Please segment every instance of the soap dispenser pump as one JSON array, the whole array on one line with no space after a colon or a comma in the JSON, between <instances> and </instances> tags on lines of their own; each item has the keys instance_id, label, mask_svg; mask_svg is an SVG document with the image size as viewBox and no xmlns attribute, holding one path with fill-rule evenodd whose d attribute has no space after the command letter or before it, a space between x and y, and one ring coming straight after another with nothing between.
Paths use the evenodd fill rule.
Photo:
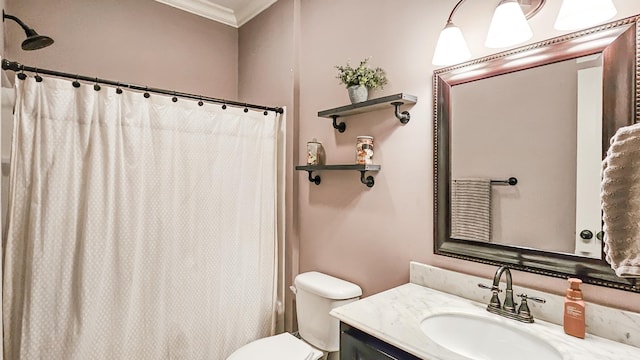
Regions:
<instances>
[{"instance_id":1,"label":"soap dispenser pump","mask_svg":"<svg viewBox=\"0 0 640 360\"><path fill-rule=\"evenodd\" d=\"M570 286L567 290L564 305L564 331L568 334L580 338L584 338L586 325L585 322L585 304L583 298L582 292L580 288L581 280L576 278L569 278L568 281Z\"/></svg>"}]
</instances>

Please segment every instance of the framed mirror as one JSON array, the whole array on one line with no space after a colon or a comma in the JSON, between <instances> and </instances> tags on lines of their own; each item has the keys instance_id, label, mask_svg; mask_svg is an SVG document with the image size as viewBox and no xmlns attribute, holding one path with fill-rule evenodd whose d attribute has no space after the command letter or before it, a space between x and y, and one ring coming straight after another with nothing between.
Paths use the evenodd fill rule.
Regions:
<instances>
[{"instance_id":1,"label":"framed mirror","mask_svg":"<svg viewBox=\"0 0 640 360\"><path fill-rule=\"evenodd\" d=\"M433 71L434 113L434 250L436 254L495 265L507 265L516 269L557 277L577 276L587 283L640 292L640 286L630 279L618 278L603 257L600 201L601 163L606 155L610 138L618 128L638 122L638 43L638 15L614 22Z\"/></svg>"}]
</instances>

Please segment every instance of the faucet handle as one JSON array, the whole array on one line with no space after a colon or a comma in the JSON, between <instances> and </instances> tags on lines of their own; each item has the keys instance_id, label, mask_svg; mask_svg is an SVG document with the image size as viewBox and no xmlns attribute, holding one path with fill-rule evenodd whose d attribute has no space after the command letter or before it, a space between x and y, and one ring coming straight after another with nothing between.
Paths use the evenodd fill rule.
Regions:
<instances>
[{"instance_id":1,"label":"faucet handle","mask_svg":"<svg viewBox=\"0 0 640 360\"><path fill-rule=\"evenodd\" d=\"M480 283L477 284L479 288L485 289L500 292L502 292L502 290L498 288L494 288L493 286L490 286Z\"/></svg>"},{"instance_id":2,"label":"faucet handle","mask_svg":"<svg viewBox=\"0 0 640 360\"><path fill-rule=\"evenodd\" d=\"M526 294L517 294L518 297L523 298L518 308L517 313L520 320L531 323L535 321L534 320L530 310L527 303L527 300L530 300L541 303L545 303L546 301L545 299L537 297L531 297Z\"/></svg>"},{"instance_id":3,"label":"faucet handle","mask_svg":"<svg viewBox=\"0 0 640 360\"><path fill-rule=\"evenodd\" d=\"M498 293L502 291L499 287L495 286L488 286L484 284L478 283L478 287L492 291L492 295L488 306L489 308L500 309L501 307L501 303L498 296Z\"/></svg>"},{"instance_id":4,"label":"faucet handle","mask_svg":"<svg viewBox=\"0 0 640 360\"><path fill-rule=\"evenodd\" d=\"M517 296L523 299L523 301L530 300L540 303L546 303L546 300L542 298L538 297L528 296L529 295L522 293L524 294L518 294Z\"/></svg>"}]
</instances>

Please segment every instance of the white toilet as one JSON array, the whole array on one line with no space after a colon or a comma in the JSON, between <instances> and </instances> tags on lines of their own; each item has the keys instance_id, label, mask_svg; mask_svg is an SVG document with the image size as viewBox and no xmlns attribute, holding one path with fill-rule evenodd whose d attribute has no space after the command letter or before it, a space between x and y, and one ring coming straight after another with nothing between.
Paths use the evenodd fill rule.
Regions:
<instances>
[{"instance_id":1,"label":"white toilet","mask_svg":"<svg viewBox=\"0 0 640 360\"><path fill-rule=\"evenodd\" d=\"M257 359L270 360L316 360L321 358L325 352L334 352L339 350L339 321L328 314L334 308L357 300L362 294L362 290L358 285L318 272L307 272L298 275L295 279L292 289L296 296L296 307L299 331L302 340L288 333L276 335L254 341L240 348L230 355L226 360L253 360Z\"/></svg>"}]
</instances>

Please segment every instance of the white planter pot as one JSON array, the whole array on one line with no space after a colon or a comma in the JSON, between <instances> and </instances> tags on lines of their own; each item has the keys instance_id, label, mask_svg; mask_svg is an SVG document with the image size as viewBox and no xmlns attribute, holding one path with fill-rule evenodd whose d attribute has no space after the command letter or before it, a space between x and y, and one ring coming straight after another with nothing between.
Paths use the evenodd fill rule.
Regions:
<instances>
[{"instance_id":1,"label":"white planter pot","mask_svg":"<svg viewBox=\"0 0 640 360\"><path fill-rule=\"evenodd\" d=\"M348 87L348 92L351 103L353 104L361 102L368 100L368 90L365 86L359 85L356 85Z\"/></svg>"}]
</instances>

